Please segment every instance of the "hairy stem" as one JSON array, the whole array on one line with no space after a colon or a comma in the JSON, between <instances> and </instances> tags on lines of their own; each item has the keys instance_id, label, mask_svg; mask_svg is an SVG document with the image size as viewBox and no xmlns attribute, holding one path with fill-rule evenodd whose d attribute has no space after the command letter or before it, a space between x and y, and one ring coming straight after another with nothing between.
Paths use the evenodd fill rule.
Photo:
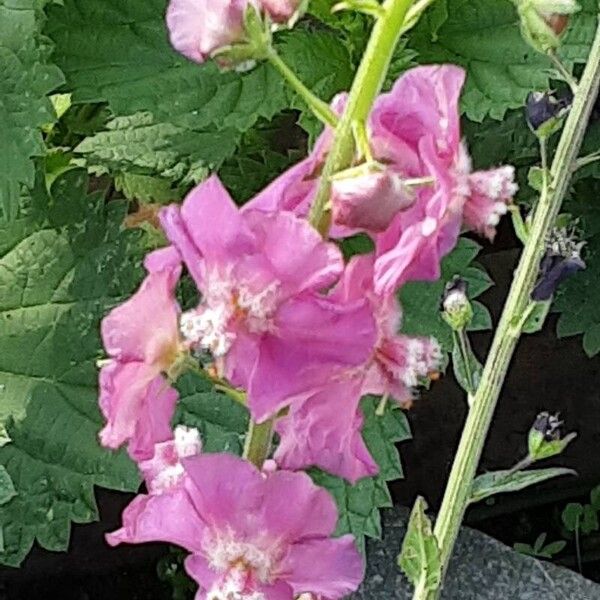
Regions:
<instances>
[{"instance_id":1,"label":"hairy stem","mask_svg":"<svg viewBox=\"0 0 600 600\"><path fill-rule=\"evenodd\" d=\"M580 82L555 155L551 170L551 178L548 193L542 195L535 210L530 232L505 305L480 382L464 427L434 530L440 549L443 572L446 571L469 498L470 491L497 401L512 357L521 333L519 325L523 314L530 302L530 296L537 278L547 236L554 223L569 185L586 127L598 90L600 79L600 29L599 25L582 78ZM425 581L420 581L412 600L436 600L441 589L428 590Z\"/></svg>"},{"instance_id":2,"label":"hairy stem","mask_svg":"<svg viewBox=\"0 0 600 600\"><path fill-rule=\"evenodd\" d=\"M281 58L272 47L268 49L267 58L271 64L275 67L290 86L304 101L316 117L325 124L335 128L338 123L338 118L328 104L311 92Z\"/></svg>"},{"instance_id":3,"label":"hairy stem","mask_svg":"<svg viewBox=\"0 0 600 600\"><path fill-rule=\"evenodd\" d=\"M329 229L330 215L326 208L330 193L330 178L337 172L351 166L355 150L355 144L353 132L354 123L366 123L372 106L383 85L395 47L402 31L405 18L413 0L387 0L382 6L383 12L376 22L349 94L345 110L337 126L333 143L324 166L319 186L309 216L310 221L325 237Z\"/></svg>"}]
</instances>

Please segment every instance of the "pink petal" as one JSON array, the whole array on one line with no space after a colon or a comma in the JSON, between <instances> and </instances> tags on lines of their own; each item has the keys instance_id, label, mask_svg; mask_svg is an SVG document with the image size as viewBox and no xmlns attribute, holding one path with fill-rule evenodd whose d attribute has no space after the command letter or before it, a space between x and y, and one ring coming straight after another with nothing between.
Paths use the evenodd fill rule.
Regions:
<instances>
[{"instance_id":1,"label":"pink petal","mask_svg":"<svg viewBox=\"0 0 600 600\"><path fill-rule=\"evenodd\" d=\"M129 451L132 457L139 460L151 458L154 451L154 444L168 440L172 435L170 423L178 395L152 367L144 363L122 363L114 362L100 369L100 407L108 423L100 433L100 439L103 446L111 448L117 448L129 440Z\"/></svg>"},{"instance_id":2,"label":"pink petal","mask_svg":"<svg viewBox=\"0 0 600 600\"><path fill-rule=\"evenodd\" d=\"M260 346L260 353L250 381L247 385L249 407L254 418L261 421L275 413L290 402L293 396L305 394L329 379L332 369L344 366L357 366L365 362L372 352L376 337L375 324L369 304L364 300L346 304L341 304L314 296L293 298L280 307L276 315L276 335L265 334Z\"/></svg>"},{"instance_id":3,"label":"pink petal","mask_svg":"<svg viewBox=\"0 0 600 600\"><path fill-rule=\"evenodd\" d=\"M244 212L244 219L255 235L257 244L271 265L277 278L282 282L288 294L297 294L306 290L319 290L333 284L343 271L343 257L335 244L323 241L318 232L305 221L288 212L280 212L267 214L257 211Z\"/></svg>"},{"instance_id":4,"label":"pink petal","mask_svg":"<svg viewBox=\"0 0 600 600\"><path fill-rule=\"evenodd\" d=\"M362 378L356 377L329 384L301 404L296 403L292 408L289 415L278 420L276 424L276 430L280 436L280 443L275 454L275 459L283 469L297 470L315 466L354 483L363 477L374 475L380 470L365 445L361 434L363 418L359 408L362 386Z\"/></svg>"},{"instance_id":5,"label":"pink petal","mask_svg":"<svg viewBox=\"0 0 600 600\"><path fill-rule=\"evenodd\" d=\"M193 242L187 230L181 215L181 211L179 205L171 205L162 209L159 213L159 219L163 230L168 239L179 252L191 276L194 280L197 286L201 288L205 283L206 278L204 261L200 252Z\"/></svg>"},{"instance_id":6,"label":"pink petal","mask_svg":"<svg viewBox=\"0 0 600 600\"><path fill-rule=\"evenodd\" d=\"M285 560L285 569L290 572L286 579L292 586L296 595L307 592L322 595L331 600L336 600L344 597L358 588L364 576L365 568L364 562L356 547L353 536L347 535L334 539L321 539L304 541L292 546Z\"/></svg>"},{"instance_id":7,"label":"pink petal","mask_svg":"<svg viewBox=\"0 0 600 600\"><path fill-rule=\"evenodd\" d=\"M106 535L107 542L112 546L125 543L166 542L180 546L191 552L200 551L205 525L195 511L186 491L181 486L159 495L138 495L123 512L123 528Z\"/></svg>"},{"instance_id":8,"label":"pink petal","mask_svg":"<svg viewBox=\"0 0 600 600\"><path fill-rule=\"evenodd\" d=\"M305 538L330 536L334 532L337 521L337 510L334 500L327 491L315 485L308 475L304 473L295 473L284 471L278 471L269 475L264 482L264 499L261 508L261 517L265 524L265 528L274 539L279 539L289 543Z\"/></svg>"},{"instance_id":9,"label":"pink petal","mask_svg":"<svg viewBox=\"0 0 600 600\"><path fill-rule=\"evenodd\" d=\"M262 584L257 586L256 591L264 595L265 600L293 600L294 596L293 589L287 582L281 580L271 584Z\"/></svg>"},{"instance_id":10,"label":"pink petal","mask_svg":"<svg viewBox=\"0 0 600 600\"><path fill-rule=\"evenodd\" d=\"M281 23L285 23L291 19L299 8L302 0L260 0L261 3L264 9L269 15L274 22Z\"/></svg>"},{"instance_id":11,"label":"pink petal","mask_svg":"<svg viewBox=\"0 0 600 600\"><path fill-rule=\"evenodd\" d=\"M433 65L413 68L402 75L389 93L381 95L377 100L372 111L370 125L374 137L379 138L391 148L398 144L400 148L407 147L415 154L419 154L418 145L422 137L433 136L438 152L450 162L454 160L460 141L460 124L458 103L465 76L464 69L451 65ZM396 166L405 172L409 170L402 166L405 158L400 152L395 152L392 158L397 158Z\"/></svg>"},{"instance_id":12,"label":"pink petal","mask_svg":"<svg viewBox=\"0 0 600 600\"><path fill-rule=\"evenodd\" d=\"M175 49L194 61L200 63L206 60L212 52L242 39L244 34L243 23L244 10L248 4L256 4L251 0L171 0L167 11L166 18L171 43Z\"/></svg>"},{"instance_id":13,"label":"pink petal","mask_svg":"<svg viewBox=\"0 0 600 600\"><path fill-rule=\"evenodd\" d=\"M230 529L242 536L248 533L254 534L257 526L255 516L260 510L263 497L263 478L259 471L250 463L233 455L221 453L222 454L205 454L181 460L189 477L184 481L198 513L207 523L219 529Z\"/></svg>"},{"instance_id":14,"label":"pink petal","mask_svg":"<svg viewBox=\"0 0 600 600\"><path fill-rule=\"evenodd\" d=\"M179 262L166 264L164 269L151 272L145 279L140 287L132 297L112 310L102 321L101 329L104 345L109 355L120 360L138 360L150 363L163 361L167 355L175 353L179 338L178 325L179 308L174 297L174 291L180 272ZM156 255L150 257L148 262L154 269L157 265Z\"/></svg>"},{"instance_id":15,"label":"pink petal","mask_svg":"<svg viewBox=\"0 0 600 600\"><path fill-rule=\"evenodd\" d=\"M206 590L210 590L216 584L220 582L223 574L213 569L210 563L209 558L200 553L196 553L189 556L185 560L185 570L201 587L202 594L199 598L206 598Z\"/></svg>"},{"instance_id":16,"label":"pink petal","mask_svg":"<svg viewBox=\"0 0 600 600\"><path fill-rule=\"evenodd\" d=\"M234 262L241 254L252 252L254 248L252 235L245 225L237 207L217 176L213 175L195 188L188 194L181 208L182 218L190 238L207 262L217 264L225 260Z\"/></svg>"}]
</instances>

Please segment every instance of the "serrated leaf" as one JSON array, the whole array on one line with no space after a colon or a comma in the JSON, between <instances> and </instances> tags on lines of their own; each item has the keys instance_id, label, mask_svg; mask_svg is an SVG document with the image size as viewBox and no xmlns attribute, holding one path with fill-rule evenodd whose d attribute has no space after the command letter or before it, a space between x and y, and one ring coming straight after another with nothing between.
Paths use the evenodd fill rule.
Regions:
<instances>
[{"instance_id":1,"label":"serrated leaf","mask_svg":"<svg viewBox=\"0 0 600 600\"><path fill-rule=\"evenodd\" d=\"M598 283L600 279L600 208L595 200L600 190L600 183L595 179L584 185L577 186L575 196L566 204L566 210L578 219L586 244L582 253L588 268L577 273L564 282L559 289L553 309L561 313L557 325L557 333L560 338L583 333L583 349L590 358L600 353L600 287Z\"/></svg>"},{"instance_id":2,"label":"serrated leaf","mask_svg":"<svg viewBox=\"0 0 600 600\"><path fill-rule=\"evenodd\" d=\"M425 501L422 497L418 497L413 508L408 522L407 531L403 541L401 553L398 558L398 564L409 580L415 587L421 584L424 591L436 590L440 585L442 574L442 566L440 556L440 552L436 538L433 534L431 522L425 512L427 508Z\"/></svg>"},{"instance_id":3,"label":"serrated leaf","mask_svg":"<svg viewBox=\"0 0 600 600\"><path fill-rule=\"evenodd\" d=\"M13 497L17 495L13 482L9 474L4 466L0 465L0 507L10 501Z\"/></svg>"},{"instance_id":4,"label":"serrated leaf","mask_svg":"<svg viewBox=\"0 0 600 600\"><path fill-rule=\"evenodd\" d=\"M174 51L168 43L164 17L166 0L131 0L125 4L119 0L65 0L64 5L51 7L46 30L56 45L56 61L64 70L74 103L106 101L116 118L107 133L99 133L79 147L91 167L163 176L176 183L189 168L197 169L198 165L214 167L233 154L242 134L262 119L269 120L287 107L304 107L278 73L266 62L245 73L222 72L210 61L202 65L192 63ZM352 63L344 44L333 33L298 28L276 35L276 46L283 59L295 70L306 85L328 100L337 92L348 87L352 77ZM145 122L138 123L141 114Z\"/></svg>"},{"instance_id":5,"label":"serrated leaf","mask_svg":"<svg viewBox=\"0 0 600 600\"><path fill-rule=\"evenodd\" d=\"M92 486L99 485L124 490L135 490L139 480L133 463L122 453L111 453L101 449L96 438L102 422L97 405L97 378L96 361L100 356L99 321L109 308L133 291L141 276L137 254L137 235L119 231L125 208L117 202L106 206L100 194L86 196L87 178L81 170L67 173L56 180L52 187L52 196L48 196L44 184L37 186L33 196L23 197L20 212L25 216L15 224L0 223L0 230L9 234L11 244L2 244L0 259L0 420L12 440L0 448L0 462L12 478L18 495L0 509L0 525L4 533L4 551L0 553L0 563L18 565L36 539L45 548L55 550L67 548L70 522L89 522L97 517Z\"/></svg>"},{"instance_id":6,"label":"serrated leaf","mask_svg":"<svg viewBox=\"0 0 600 600\"><path fill-rule=\"evenodd\" d=\"M577 474L572 469L555 467L557 468L552 468L518 471L513 473L509 470L503 470L486 473L475 478L473 482L470 502L475 503L494 495L502 493L516 492L526 488L560 476Z\"/></svg>"},{"instance_id":7,"label":"serrated leaf","mask_svg":"<svg viewBox=\"0 0 600 600\"><path fill-rule=\"evenodd\" d=\"M18 2L0 0L0 121L2 132L0 147L0 219L13 220L18 217L19 194L22 185L33 186L35 170L32 158L42 156L45 152L41 130L42 126L55 121L55 114L47 95L62 84L63 78L58 68L49 63L50 48L46 40L41 37L39 3L35 0L22 0Z\"/></svg>"},{"instance_id":8,"label":"serrated leaf","mask_svg":"<svg viewBox=\"0 0 600 600\"><path fill-rule=\"evenodd\" d=\"M466 68L468 75L461 102L462 109L471 120L480 122L488 115L496 119L502 119L507 110L522 107L528 93L533 90L548 89L550 64L544 56L534 51L522 38L519 26L519 19L513 4L508 0L447 0L448 17L440 26L438 21L422 20L409 36L409 47L417 50L419 63L453 63ZM583 0L584 10L573 17L571 27L562 44L561 51L572 62L585 62L594 33L597 8L593 0Z\"/></svg>"},{"instance_id":9,"label":"serrated leaf","mask_svg":"<svg viewBox=\"0 0 600 600\"><path fill-rule=\"evenodd\" d=\"M403 319L402 332L408 334L431 336L435 337L447 352L451 352L453 347L452 330L442 318L440 309L442 297L446 283L452 279L454 275L460 275L469 283L469 296L471 301L492 285L490 278L481 267L474 265L473 261L479 252L480 246L475 242L466 238L461 238L453 251L442 261L442 277L437 282L411 282L402 287L399 294L400 301L403 307ZM491 321L488 311L479 303L473 302L474 318L469 329L474 330L489 328Z\"/></svg>"},{"instance_id":10,"label":"serrated leaf","mask_svg":"<svg viewBox=\"0 0 600 600\"><path fill-rule=\"evenodd\" d=\"M379 509L392 506L392 501L386 482L403 477L400 460L394 443L411 439L410 430L404 413L396 407L388 407L383 416L378 416L375 412L375 399L367 396L361 404L365 417L363 435L366 444L380 468L380 472L376 477L364 478L354 485L319 470L312 470L311 475L317 484L327 489L334 497L338 506L339 516L336 534L353 533L360 548L364 549L365 536L377 538L381 537L381 525Z\"/></svg>"},{"instance_id":11,"label":"serrated leaf","mask_svg":"<svg viewBox=\"0 0 600 600\"><path fill-rule=\"evenodd\" d=\"M174 421L191 427L195 427L200 431L204 452L228 452L240 455L243 448L244 436L248 427L248 411L242 406L227 396L217 391L207 381L202 379L197 375L189 373L179 379L176 386L180 392L180 396Z\"/></svg>"}]
</instances>

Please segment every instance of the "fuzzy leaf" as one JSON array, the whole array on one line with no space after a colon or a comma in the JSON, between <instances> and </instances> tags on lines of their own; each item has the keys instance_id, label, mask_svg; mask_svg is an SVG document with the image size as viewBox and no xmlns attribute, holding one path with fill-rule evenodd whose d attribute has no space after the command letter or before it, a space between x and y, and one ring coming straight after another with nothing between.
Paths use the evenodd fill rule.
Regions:
<instances>
[{"instance_id":1,"label":"fuzzy leaf","mask_svg":"<svg viewBox=\"0 0 600 600\"><path fill-rule=\"evenodd\" d=\"M20 218L16 223L0 223L0 344L0 421L11 441L0 447L0 464L6 468L18 495L0 508L0 526L3 532L4 549L0 554L0 563L18 565L36 539L46 549L63 550L67 548L71 521L85 523L97 518L93 489L95 484L122 490L135 490L139 480L134 466L124 453L110 453L99 446L96 438L102 422L98 409L96 360L102 355L98 332L100 318L138 284L141 273L137 256L137 235L119 231L124 212L119 202L106 207L100 194L86 196L87 178L80 169L59 177L53 185L51 197L47 195L44 184L38 185L32 195L21 197Z\"/></svg>"},{"instance_id":2,"label":"fuzzy leaf","mask_svg":"<svg viewBox=\"0 0 600 600\"><path fill-rule=\"evenodd\" d=\"M410 35L409 46L418 52L418 61L422 63L453 63L464 67L469 72L462 98L462 109L471 120L481 121L488 115L496 119L502 119L507 110L522 106L529 92L536 89L548 89L550 63L544 56L534 51L522 38L519 26L519 19L513 4L508 0L446 0L448 17L440 26L440 19L423 19ZM573 17L571 27L562 45L562 53L572 62L585 62L593 36L597 6L594 0L583 0L583 11Z\"/></svg>"},{"instance_id":3,"label":"fuzzy leaf","mask_svg":"<svg viewBox=\"0 0 600 600\"><path fill-rule=\"evenodd\" d=\"M440 557L440 552L437 541L432 532L432 524L425 512L427 508L425 501L422 497L418 497L412 510L409 520L405 537L403 541L402 550L398 558L398 564L409 580L416 587L422 580L424 591L436 590L441 582L442 568Z\"/></svg>"},{"instance_id":4,"label":"fuzzy leaf","mask_svg":"<svg viewBox=\"0 0 600 600\"><path fill-rule=\"evenodd\" d=\"M401 478L403 473L395 443L411 439L410 430L404 413L396 407L388 407L384 416L375 415L376 401L373 397L366 397L361 404L365 417L363 435L368 448L380 468L380 473L375 477L362 479L354 485L319 470L314 470L311 474L315 482L329 490L334 497L338 506L339 518L336 534L352 533L363 550L365 536L377 538L381 537L381 526L379 508L392 507L392 500L386 482Z\"/></svg>"},{"instance_id":5,"label":"fuzzy leaf","mask_svg":"<svg viewBox=\"0 0 600 600\"><path fill-rule=\"evenodd\" d=\"M64 0L64 6L51 7L46 31L56 44L56 60L65 73L74 103L106 101L116 118L108 129L85 141L79 148L90 167L164 176L177 184L181 178L189 184L197 179L188 175L190 168L195 174L200 166L218 167L225 158L233 155L242 133L253 127L259 119L269 120L288 107L305 108L270 64L262 63L246 73L222 72L211 62L200 65L190 62L172 49L168 42L164 15L167 0ZM327 100L351 84L352 68L349 53L338 37L329 32L308 30L298 26L294 31L277 35L276 45L281 56L307 85Z\"/></svg>"},{"instance_id":6,"label":"fuzzy leaf","mask_svg":"<svg viewBox=\"0 0 600 600\"><path fill-rule=\"evenodd\" d=\"M538 484L553 478L565 475L572 475L577 474L572 469L555 467L557 468L553 468L519 471L512 473L508 470L503 470L486 473L475 478L472 488L472 495L470 501L473 503L478 502L488 497L501 493L516 492L532 485Z\"/></svg>"},{"instance_id":7,"label":"fuzzy leaf","mask_svg":"<svg viewBox=\"0 0 600 600\"><path fill-rule=\"evenodd\" d=\"M0 123L2 134L0 141L0 220L15 220L18 216L19 193L22 185L33 186L35 171L32 158L42 156L45 151L40 127L55 121L55 114L47 95L63 83L63 77L58 68L47 61L50 51L47 41L39 33L41 17L37 0L21 0L17 2L9 0L0 0Z\"/></svg>"},{"instance_id":8,"label":"fuzzy leaf","mask_svg":"<svg viewBox=\"0 0 600 600\"><path fill-rule=\"evenodd\" d=\"M557 326L558 337L562 337L583 334L583 349L590 358L600 353L600 287L598 283L600 279L600 209L596 201L600 185L596 179L577 187L575 197L567 203L566 210L579 220L579 225L587 242L582 253L588 268L575 274L561 285L553 309L561 313Z\"/></svg>"}]
</instances>

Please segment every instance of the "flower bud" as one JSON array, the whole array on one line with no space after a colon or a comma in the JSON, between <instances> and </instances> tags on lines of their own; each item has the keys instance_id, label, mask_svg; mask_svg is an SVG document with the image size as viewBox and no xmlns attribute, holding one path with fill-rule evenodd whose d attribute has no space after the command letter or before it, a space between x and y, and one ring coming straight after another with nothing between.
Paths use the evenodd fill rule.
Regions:
<instances>
[{"instance_id":1,"label":"flower bud","mask_svg":"<svg viewBox=\"0 0 600 600\"><path fill-rule=\"evenodd\" d=\"M213 53L222 48L243 40L245 36L244 29L244 13L249 5L257 6L256 0L171 0L167 9L166 18L167 26L171 43L175 49L193 61L201 63L208 59Z\"/></svg>"},{"instance_id":2,"label":"flower bud","mask_svg":"<svg viewBox=\"0 0 600 600\"><path fill-rule=\"evenodd\" d=\"M468 283L463 279L456 275L445 287L442 303L442 316L451 328L456 331L465 329L469 324L473 317L473 310L468 297Z\"/></svg>"},{"instance_id":3,"label":"flower bud","mask_svg":"<svg viewBox=\"0 0 600 600\"><path fill-rule=\"evenodd\" d=\"M540 266L540 275L531 296L534 301L543 301L550 300L562 282L575 273L586 268L586 264L581 257L581 250L586 242L578 242L574 232L570 232L565 228L552 230L547 242L547 250Z\"/></svg>"},{"instance_id":4,"label":"flower bud","mask_svg":"<svg viewBox=\"0 0 600 600\"><path fill-rule=\"evenodd\" d=\"M552 415L545 410L537 416L529 433L528 440L528 447L529 457L535 461L551 457L560 454L572 440L576 437L576 433L571 433L563 437L562 425L565 423L559 419L558 415Z\"/></svg>"},{"instance_id":5,"label":"flower bud","mask_svg":"<svg viewBox=\"0 0 600 600\"><path fill-rule=\"evenodd\" d=\"M378 233L384 231L398 212L409 207L414 202L414 196L398 174L388 168L375 164L367 164L344 171L333 178L331 195L333 222L337 225Z\"/></svg>"},{"instance_id":6,"label":"flower bud","mask_svg":"<svg viewBox=\"0 0 600 600\"><path fill-rule=\"evenodd\" d=\"M533 92L528 95L526 106L526 115L527 121L531 129L541 138L547 138L559 130L562 125L562 122L572 103L572 95L570 91L560 96L558 96L550 92Z\"/></svg>"},{"instance_id":7,"label":"flower bud","mask_svg":"<svg viewBox=\"0 0 600 600\"><path fill-rule=\"evenodd\" d=\"M564 31L568 23L568 15L577 12L580 8L575 0L519 0L516 2L521 22L521 27L524 38L537 50L542 53L546 53L559 47L561 35Z\"/></svg>"},{"instance_id":8,"label":"flower bud","mask_svg":"<svg viewBox=\"0 0 600 600\"><path fill-rule=\"evenodd\" d=\"M306 4L305 0L260 0L265 11L274 23L288 23L295 20Z\"/></svg>"}]
</instances>

